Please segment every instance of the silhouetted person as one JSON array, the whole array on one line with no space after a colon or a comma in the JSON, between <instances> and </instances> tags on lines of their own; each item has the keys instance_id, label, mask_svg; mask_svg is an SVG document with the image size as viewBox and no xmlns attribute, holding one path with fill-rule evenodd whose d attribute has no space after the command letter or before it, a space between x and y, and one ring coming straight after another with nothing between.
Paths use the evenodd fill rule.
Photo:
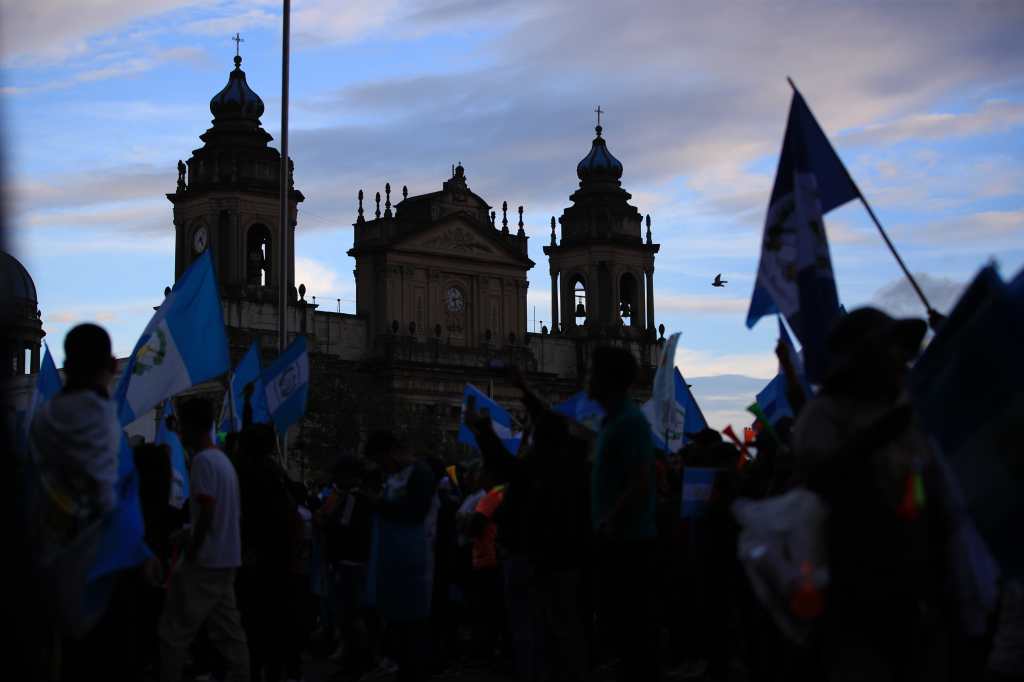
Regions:
<instances>
[{"instance_id":1,"label":"silhouetted person","mask_svg":"<svg viewBox=\"0 0 1024 682\"><path fill-rule=\"evenodd\" d=\"M840 318L828 336L829 366L822 391L806 404L792 431L797 473L828 504L827 546L831 584L825 605L827 659L834 675L859 675L864 679L934 679L935 673L928 665L954 658L939 652L963 650L959 643L938 637L951 627L958 629L957 619L943 618L943 607L951 605L948 591L951 586L961 614L972 608L975 576L970 575L971 594L962 589L964 560L976 565L990 559L958 499L958 491L938 452L916 418L903 386L908 366L918 353L927 326L922 319L896 320L874 308L860 308ZM980 670L966 676L958 675L955 679L979 679Z\"/></svg>"},{"instance_id":2,"label":"silhouetted person","mask_svg":"<svg viewBox=\"0 0 1024 682\"><path fill-rule=\"evenodd\" d=\"M193 454L190 480L192 528L184 542L184 559L178 564L171 579L159 630L161 645L161 682L180 682L187 649L205 622L211 639L226 661L229 681L249 682L249 653L236 602L234 585L236 572L241 563L239 479L231 462L225 454L214 446L211 434L214 422L213 408L206 399L193 398L180 407L179 413L181 442Z\"/></svg>"},{"instance_id":3,"label":"silhouetted person","mask_svg":"<svg viewBox=\"0 0 1024 682\"><path fill-rule=\"evenodd\" d=\"M657 533L655 514L656 496L654 451L647 419L627 394L637 375L637 363L632 354L622 348L602 347L594 351L588 393L604 408L606 416L599 434L591 472L591 521L595 535L595 552L598 583L599 626L612 637L610 644L620 652L617 679L644 681L658 679L660 670L657 621L653 601Z\"/></svg>"},{"instance_id":4,"label":"silhouetted person","mask_svg":"<svg viewBox=\"0 0 1024 682\"><path fill-rule=\"evenodd\" d=\"M438 506L434 473L426 462L415 457L410 446L390 431L373 431L367 439L366 456L378 463L386 478L381 496L365 495L378 516L378 552L375 569L375 603L381 615L387 622L399 669L397 678L401 682L412 682L424 679L429 658L430 637L426 627L430 616L434 569L434 544Z\"/></svg>"},{"instance_id":5,"label":"silhouetted person","mask_svg":"<svg viewBox=\"0 0 1024 682\"><path fill-rule=\"evenodd\" d=\"M36 489L30 521L33 525L34 558L45 587L45 593L57 630L77 636L87 633L102 614L102 609L86 611L83 602L87 573L95 559L103 519L117 504L118 455L121 433L116 406L107 391L116 370L116 359L112 356L110 339L105 330L95 324L81 324L72 329L64 339L66 384L61 392L38 409L33 419L29 439L30 453L34 464Z\"/></svg>"}]
</instances>

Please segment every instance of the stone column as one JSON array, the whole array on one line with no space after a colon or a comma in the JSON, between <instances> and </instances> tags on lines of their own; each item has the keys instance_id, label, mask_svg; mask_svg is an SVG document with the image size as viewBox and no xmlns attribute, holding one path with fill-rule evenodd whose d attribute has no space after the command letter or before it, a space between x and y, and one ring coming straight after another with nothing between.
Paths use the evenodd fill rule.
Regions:
<instances>
[{"instance_id":1,"label":"stone column","mask_svg":"<svg viewBox=\"0 0 1024 682\"><path fill-rule=\"evenodd\" d=\"M32 347L31 362L31 372L34 374L39 372L40 366L40 343L34 343Z\"/></svg>"},{"instance_id":2,"label":"stone column","mask_svg":"<svg viewBox=\"0 0 1024 682\"><path fill-rule=\"evenodd\" d=\"M559 320L558 282L559 273L555 272L551 272L551 313L550 317L552 330L557 331Z\"/></svg>"},{"instance_id":3,"label":"stone column","mask_svg":"<svg viewBox=\"0 0 1024 682\"><path fill-rule=\"evenodd\" d=\"M646 308L647 318L647 329L652 332L656 332L654 305L653 275L655 267L651 266L645 273L646 277L646 286L647 304Z\"/></svg>"}]
</instances>

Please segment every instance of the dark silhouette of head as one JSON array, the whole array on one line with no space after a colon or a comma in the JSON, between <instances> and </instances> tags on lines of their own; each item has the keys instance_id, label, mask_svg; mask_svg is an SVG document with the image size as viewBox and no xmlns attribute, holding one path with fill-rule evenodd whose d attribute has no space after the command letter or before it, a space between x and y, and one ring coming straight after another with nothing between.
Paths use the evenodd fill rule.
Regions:
<instances>
[{"instance_id":1,"label":"dark silhouette of head","mask_svg":"<svg viewBox=\"0 0 1024 682\"><path fill-rule=\"evenodd\" d=\"M257 423L244 428L240 435L239 449L242 457L254 460L258 460L274 456L276 452L276 436L273 426L269 424Z\"/></svg>"},{"instance_id":2,"label":"dark silhouette of head","mask_svg":"<svg viewBox=\"0 0 1024 682\"><path fill-rule=\"evenodd\" d=\"M588 392L590 396L605 407L615 404L625 398L630 387L636 381L638 369L637 362L633 355L625 349L607 346L595 348L593 355Z\"/></svg>"},{"instance_id":3,"label":"dark silhouette of head","mask_svg":"<svg viewBox=\"0 0 1024 682\"><path fill-rule=\"evenodd\" d=\"M202 450L212 445L212 438L211 433L215 419L212 404L204 398L191 398L182 404L178 411L180 436L180 440L185 447L192 451Z\"/></svg>"},{"instance_id":4,"label":"dark silhouette of head","mask_svg":"<svg viewBox=\"0 0 1024 682\"><path fill-rule=\"evenodd\" d=\"M378 464L385 474L395 473L412 459L405 441L390 430L384 429L373 430L369 435L365 448L365 457Z\"/></svg>"},{"instance_id":5,"label":"dark silhouette of head","mask_svg":"<svg viewBox=\"0 0 1024 682\"><path fill-rule=\"evenodd\" d=\"M85 323L76 326L68 332L64 340L66 384L68 388L101 388L105 391L116 372L116 360L112 355L110 336L102 327L91 323Z\"/></svg>"},{"instance_id":6,"label":"dark silhouette of head","mask_svg":"<svg viewBox=\"0 0 1024 682\"><path fill-rule=\"evenodd\" d=\"M828 335L829 367L825 382L827 391L871 397L895 398L902 389L909 363L918 355L928 324L922 319L895 319L874 307L862 307L839 318Z\"/></svg>"}]
</instances>

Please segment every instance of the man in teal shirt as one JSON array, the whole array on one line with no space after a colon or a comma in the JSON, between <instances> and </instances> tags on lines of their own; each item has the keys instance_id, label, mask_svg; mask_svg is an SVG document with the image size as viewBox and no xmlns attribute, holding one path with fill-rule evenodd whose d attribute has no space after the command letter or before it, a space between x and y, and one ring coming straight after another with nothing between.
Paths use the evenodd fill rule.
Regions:
<instances>
[{"instance_id":1,"label":"man in teal shirt","mask_svg":"<svg viewBox=\"0 0 1024 682\"><path fill-rule=\"evenodd\" d=\"M591 514L595 537L595 559L598 576L598 627L611 640L604 643L618 651L620 660L616 679L643 682L659 679L658 630L652 588L656 581L655 462L649 423L627 393L637 377L637 362L631 353L622 348L603 347L595 349L588 392L604 409L607 415L598 438L591 474Z\"/></svg>"}]
</instances>

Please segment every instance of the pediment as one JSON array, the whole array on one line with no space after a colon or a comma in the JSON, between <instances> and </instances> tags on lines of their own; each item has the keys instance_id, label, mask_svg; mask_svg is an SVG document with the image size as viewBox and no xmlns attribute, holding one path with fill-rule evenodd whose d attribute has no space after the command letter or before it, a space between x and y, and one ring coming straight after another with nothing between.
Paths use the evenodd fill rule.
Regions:
<instances>
[{"instance_id":1,"label":"pediment","mask_svg":"<svg viewBox=\"0 0 1024 682\"><path fill-rule=\"evenodd\" d=\"M521 267L526 259L499 241L503 237L482 235L478 226L460 216L453 216L448 220L443 220L439 223L398 243L396 247L404 251L412 251L457 256L465 258L504 262L517 265Z\"/></svg>"}]
</instances>

